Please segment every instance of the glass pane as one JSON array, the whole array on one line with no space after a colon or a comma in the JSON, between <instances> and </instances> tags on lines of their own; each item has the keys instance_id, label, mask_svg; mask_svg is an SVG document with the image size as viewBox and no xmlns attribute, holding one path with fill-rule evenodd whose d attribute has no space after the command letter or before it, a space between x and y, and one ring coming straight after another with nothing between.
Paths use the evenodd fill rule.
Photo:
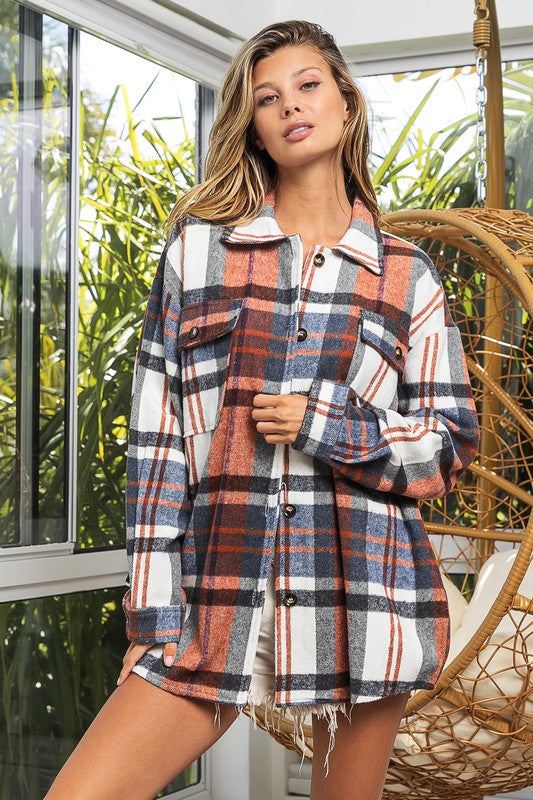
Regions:
<instances>
[{"instance_id":1,"label":"glass pane","mask_svg":"<svg viewBox=\"0 0 533 800\"><path fill-rule=\"evenodd\" d=\"M0 604L0 673L3 696L0 708L0 800L42 800L56 775L102 706L115 689L127 645L121 603L123 587ZM201 761L192 764L156 797L199 783Z\"/></svg>"},{"instance_id":2,"label":"glass pane","mask_svg":"<svg viewBox=\"0 0 533 800\"><path fill-rule=\"evenodd\" d=\"M65 476L64 465L66 312L68 211L67 197L68 133L68 29L65 24L31 11L10 1L0 0L0 60L1 78L0 119L0 444L0 546L41 544L66 540Z\"/></svg>"},{"instance_id":3,"label":"glass pane","mask_svg":"<svg viewBox=\"0 0 533 800\"><path fill-rule=\"evenodd\" d=\"M474 171L477 154L475 148L477 112L476 91L478 80L474 66L468 66L372 76L361 76L356 79L369 101L372 133L371 169L382 212L411 208L434 208L469 207L476 204L476 184ZM533 61L502 63L506 173L506 208L519 208L530 213L533 203L533 125Z\"/></svg>"},{"instance_id":4,"label":"glass pane","mask_svg":"<svg viewBox=\"0 0 533 800\"><path fill-rule=\"evenodd\" d=\"M506 207L519 209L533 214L533 60L518 62L509 62L503 65L504 71L503 78L505 135L506 169Z\"/></svg>"},{"instance_id":5,"label":"glass pane","mask_svg":"<svg viewBox=\"0 0 533 800\"><path fill-rule=\"evenodd\" d=\"M165 237L164 221L180 193L194 184L195 82L82 32L80 45L82 102L81 201L80 234L79 351L78 410L79 417L78 540L81 549L125 544L124 487L127 430L130 412L133 365L144 307ZM109 63L114 66L110 81Z\"/></svg>"}]
</instances>

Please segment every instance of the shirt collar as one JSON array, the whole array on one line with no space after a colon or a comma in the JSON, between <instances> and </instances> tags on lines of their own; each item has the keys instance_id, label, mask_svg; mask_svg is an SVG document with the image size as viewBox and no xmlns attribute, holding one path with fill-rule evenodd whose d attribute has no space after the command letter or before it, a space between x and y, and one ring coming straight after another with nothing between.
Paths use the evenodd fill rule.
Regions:
<instances>
[{"instance_id":1,"label":"shirt collar","mask_svg":"<svg viewBox=\"0 0 533 800\"><path fill-rule=\"evenodd\" d=\"M349 227L339 242L330 249L334 251L339 251L352 260L363 265L376 274L383 274L383 247L381 233L373 218L368 206L356 195L353 203L351 220ZM275 193L273 189L267 194L262 210L252 221L244 225L226 226L221 236L221 241L244 245L267 243L289 238L279 227L274 214L275 202Z\"/></svg>"}]
</instances>

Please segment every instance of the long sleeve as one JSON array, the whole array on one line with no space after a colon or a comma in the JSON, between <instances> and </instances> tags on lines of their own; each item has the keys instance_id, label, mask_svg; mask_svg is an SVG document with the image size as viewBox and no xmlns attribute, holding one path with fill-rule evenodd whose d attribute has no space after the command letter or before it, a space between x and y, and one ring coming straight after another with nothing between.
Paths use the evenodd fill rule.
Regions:
<instances>
[{"instance_id":1,"label":"long sleeve","mask_svg":"<svg viewBox=\"0 0 533 800\"><path fill-rule=\"evenodd\" d=\"M180 229L176 226L162 253L147 304L134 368L126 470L126 543L129 568L129 588L123 598L122 604L126 619L126 634L129 641L147 643L178 641L181 634L186 602L181 583L181 540L190 518L190 505L187 492L188 478L184 454L180 371L176 345L180 314L182 240Z\"/></svg>"},{"instance_id":2,"label":"long sleeve","mask_svg":"<svg viewBox=\"0 0 533 800\"><path fill-rule=\"evenodd\" d=\"M443 496L453 488L462 473L474 459L479 445L479 425L459 330L451 316L443 287L433 262L421 249L414 260L418 270L404 371L398 382L398 410L381 408L361 399L350 385L316 377L311 384L306 412L293 447L321 460L353 481L373 489L420 499L428 499Z\"/></svg>"}]
</instances>

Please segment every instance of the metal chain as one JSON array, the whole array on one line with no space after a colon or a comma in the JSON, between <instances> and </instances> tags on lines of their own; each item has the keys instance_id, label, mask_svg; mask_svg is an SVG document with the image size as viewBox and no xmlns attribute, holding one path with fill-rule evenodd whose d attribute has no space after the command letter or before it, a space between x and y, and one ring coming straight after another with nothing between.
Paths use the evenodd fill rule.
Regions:
<instances>
[{"instance_id":1,"label":"metal chain","mask_svg":"<svg viewBox=\"0 0 533 800\"><path fill-rule=\"evenodd\" d=\"M486 206L486 180L487 172L486 149L486 114L487 90L483 80L487 70L487 62L481 50L476 56L476 72L479 78L479 83L476 89L477 115L476 145L478 157L475 167L476 187L476 195L478 204Z\"/></svg>"},{"instance_id":2,"label":"metal chain","mask_svg":"<svg viewBox=\"0 0 533 800\"><path fill-rule=\"evenodd\" d=\"M475 165L476 189L477 201L479 205L486 206L486 184L487 172L486 149L486 116L487 90L484 79L487 71L487 52L491 42L491 23L487 0L476 0L475 5L476 18L473 28L473 43L475 48L476 70L479 79L479 83L476 90L477 114L476 146L477 152L477 161Z\"/></svg>"}]
</instances>

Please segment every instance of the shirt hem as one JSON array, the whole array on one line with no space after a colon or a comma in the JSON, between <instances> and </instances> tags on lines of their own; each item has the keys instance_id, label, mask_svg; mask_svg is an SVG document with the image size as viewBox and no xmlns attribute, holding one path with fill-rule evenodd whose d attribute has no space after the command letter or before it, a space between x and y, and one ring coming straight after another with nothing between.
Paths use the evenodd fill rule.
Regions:
<instances>
[{"instance_id":1,"label":"shirt hem","mask_svg":"<svg viewBox=\"0 0 533 800\"><path fill-rule=\"evenodd\" d=\"M380 696L372 695L373 696L358 695L354 697L351 693L344 697L335 698L315 696L306 700L295 702L276 703L272 696L272 704L278 710L293 709L297 712L317 706L342 704L347 703L354 705L367 702L374 702L391 696L422 689L433 689L436 684L430 681L419 680L402 684L396 690ZM191 685L174 681L142 666L133 666L132 671L154 685L177 696L181 696L192 699L207 700L211 702L243 709L249 704L247 699L243 702L236 702L220 696L220 692L214 694L206 693Z\"/></svg>"}]
</instances>

